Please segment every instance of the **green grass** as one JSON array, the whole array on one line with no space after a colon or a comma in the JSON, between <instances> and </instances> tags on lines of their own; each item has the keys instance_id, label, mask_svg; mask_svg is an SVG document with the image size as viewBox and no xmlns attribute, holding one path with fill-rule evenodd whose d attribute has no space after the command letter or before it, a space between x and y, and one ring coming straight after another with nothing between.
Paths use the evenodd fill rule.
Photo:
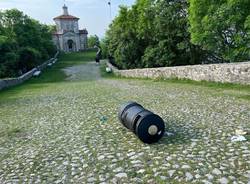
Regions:
<instances>
[{"instance_id":1,"label":"green grass","mask_svg":"<svg viewBox=\"0 0 250 184\"><path fill-rule=\"evenodd\" d=\"M119 77L114 75L116 74L112 73L114 72L108 73L106 71L106 67L107 67L105 62L102 62L100 66L100 72L102 77L105 78L114 78L114 79Z\"/></svg>"},{"instance_id":2,"label":"green grass","mask_svg":"<svg viewBox=\"0 0 250 184\"><path fill-rule=\"evenodd\" d=\"M58 61L56 64L49 68L49 67L43 72L41 76L37 78L33 78L32 80L28 81L29 84L40 83L60 82L65 80L66 76L65 73L61 70L64 68L76 65L79 65L84 63L90 61L94 60L95 56L95 52L93 51L84 51L86 52L73 53L65 54L61 54L58 59Z\"/></svg>"},{"instance_id":3,"label":"green grass","mask_svg":"<svg viewBox=\"0 0 250 184\"><path fill-rule=\"evenodd\" d=\"M123 79L132 80L144 80L156 82L161 82L177 84L188 85L199 86L213 89L218 90L232 90L248 92L250 94L250 85L237 84L231 83L226 83L207 81L196 81L188 79L181 79L175 78L169 79L159 78L155 79L147 78L127 77L119 76L121 75L116 75L113 73L108 74L105 70L106 66L107 65L103 63L101 67L101 71L102 77L109 78L120 79L125 80ZM250 100L250 95L244 95L240 95L239 98Z\"/></svg>"},{"instance_id":4,"label":"green grass","mask_svg":"<svg viewBox=\"0 0 250 184\"><path fill-rule=\"evenodd\" d=\"M177 78L170 79L156 78L158 79L146 78L127 77L126 77L115 75L113 73L112 77L118 79L122 79L132 80L130 79L137 80L148 80L154 82L160 82L171 83L187 85L201 86L210 88L219 89L224 89L246 91L250 92L250 85L237 84L231 83L212 82L210 81L197 81L186 79L175 79ZM107 74L108 77L112 75ZM106 77L105 75L102 76Z\"/></svg>"},{"instance_id":5,"label":"green grass","mask_svg":"<svg viewBox=\"0 0 250 184\"><path fill-rule=\"evenodd\" d=\"M9 137L16 136L16 134L20 133L22 130L22 128L14 126L9 126L8 128L4 130L0 130L0 137L7 136Z\"/></svg>"},{"instance_id":6,"label":"green grass","mask_svg":"<svg viewBox=\"0 0 250 184\"><path fill-rule=\"evenodd\" d=\"M250 102L250 95L242 95L238 97L244 99L246 100L249 100Z\"/></svg>"},{"instance_id":7,"label":"green grass","mask_svg":"<svg viewBox=\"0 0 250 184\"><path fill-rule=\"evenodd\" d=\"M93 61L95 58L96 51L85 51L83 52L73 53L65 54L61 54L60 56L60 60L63 62L61 63L67 64L65 63L72 65L78 64L79 60L80 62L83 61Z\"/></svg>"},{"instance_id":8,"label":"green grass","mask_svg":"<svg viewBox=\"0 0 250 184\"><path fill-rule=\"evenodd\" d=\"M210 89L217 92L217 95L230 95L230 96L245 100L250 100L250 85L246 85L229 83L214 82L206 81L196 81L185 79L160 79L154 81L163 81L168 83L171 84L171 83L176 84L193 86L202 87Z\"/></svg>"},{"instance_id":9,"label":"green grass","mask_svg":"<svg viewBox=\"0 0 250 184\"><path fill-rule=\"evenodd\" d=\"M165 81L171 83L175 83L186 84L202 86L207 87L213 88L228 89L242 90L246 90L250 92L250 85L235 84L231 83L212 82L208 81L197 81L186 79L157 79L156 82L157 80L161 81Z\"/></svg>"},{"instance_id":10,"label":"green grass","mask_svg":"<svg viewBox=\"0 0 250 184\"><path fill-rule=\"evenodd\" d=\"M72 53L61 53L59 56L57 63L50 67L48 67L44 70L40 76L36 78L32 78L29 80L20 85L16 86L0 91L0 99L3 99L15 94L16 94L23 90L28 90L37 89L45 87L51 83L56 83L65 81L66 76L64 72L62 70L63 68L81 64L85 63L89 61L93 61L95 57L95 51L84 51L86 52Z\"/></svg>"}]
</instances>

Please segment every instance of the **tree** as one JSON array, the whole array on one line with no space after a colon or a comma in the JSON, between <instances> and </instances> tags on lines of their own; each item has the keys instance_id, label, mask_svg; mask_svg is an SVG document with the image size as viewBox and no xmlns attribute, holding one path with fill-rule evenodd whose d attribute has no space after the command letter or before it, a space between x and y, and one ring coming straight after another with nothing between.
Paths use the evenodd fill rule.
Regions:
<instances>
[{"instance_id":1,"label":"tree","mask_svg":"<svg viewBox=\"0 0 250 184\"><path fill-rule=\"evenodd\" d=\"M171 0L160 0L156 2L154 7L155 17L152 24L154 28L152 32L153 32L153 38L151 44L147 48L143 57L143 62L146 67L152 67L171 66L193 64L200 64L204 55L203 51L198 47L194 45L190 42L190 35L188 31L188 24L187 13L188 3L184 0L177 0L179 1Z\"/></svg>"},{"instance_id":2,"label":"tree","mask_svg":"<svg viewBox=\"0 0 250 184\"><path fill-rule=\"evenodd\" d=\"M8 10L0 13L0 55L1 53L0 62L0 77L11 77L16 76L20 73L24 72L38 65L50 57L55 53L56 49L52 41L52 30L51 26L44 25L22 13L22 12L16 9Z\"/></svg>"},{"instance_id":3,"label":"tree","mask_svg":"<svg viewBox=\"0 0 250 184\"><path fill-rule=\"evenodd\" d=\"M131 8L125 7L120 7L119 15L115 18L106 34L107 40L108 50L115 58L115 63L118 67L123 68L154 67L169 66L201 63L204 52L197 46L191 44L188 29L187 9L188 3L184 0L137 0L135 4Z\"/></svg>"},{"instance_id":4,"label":"tree","mask_svg":"<svg viewBox=\"0 0 250 184\"><path fill-rule=\"evenodd\" d=\"M15 41L8 38L9 37L4 36L0 36L0 56L1 54L0 61L0 78L8 76L15 76L18 66L17 68L17 64L19 57L20 56L16 53L16 49L17 45Z\"/></svg>"},{"instance_id":5,"label":"tree","mask_svg":"<svg viewBox=\"0 0 250 184\"><path fill-rule=\"evenodd\" d=\"M202 0L190 0L189 15L191 37L192 43L199 45L203 48L208 50L212 52L214 57L215 58L220 61L225 61L229 62L242 61L250 58L250 45L249 47L250 39L250 10L250 0L222 0L218 1Z\"/></svg>"},{"instance_id":6,"label":"tree","mask_svg":"<svg viewBox=\"0 0 250 184\"><path fill-rule=\"evenodd\" d=\"M115 57L115 63L118 67L123 68L130 68L143 67L143 63L141 62L144 52L146 48L152 40L152 35L151 35L153 28L151 23L154 15L153 9L152 11L151 6L154 1L148 0L137 0L135 4L131 8L131 9L125 6L121 6L119 14L111 24L109 29L106 34L108 47L108 51L111 55Z\"/></svg>"},{"instance_id":7,"label":"tree","mask_svg":"<svg viewBox=\"0 0 250 184\"><path fill-rule=\"evenodd\" d=\"M100 44L100 46L102 50L102 58L107 58L111 55L108 53L107 43L107 39L106 38L102 38L104 39L101 39Z\"/></svg>"},{"instance_id":8,"label":"tree","mask_svg":"<svg viewBox=\"0 0 250 184\"><path fill-rule=\"evenodd\" d=\"M41 57L41 53L37 50L35 48L29 47L22 47L19 51L19 55L20 59L19 60L19 64L18 62L19 66L18 67L24 71L26 72L27 71L33 68L38 65L39 65L39 60Z\"/></svg>"},{"instance_id":9,"label":"tree","mask_svg":"<svg viewBox=\"0 0 250 184\"><path fill-rule=\"evenodd\" d=\"M94 46L99 46L100 44L99 37L96 35L91 35L90 37L89 35L88 42L88 47L90 48L94 48Z\"/></svg>"}]
</instances>

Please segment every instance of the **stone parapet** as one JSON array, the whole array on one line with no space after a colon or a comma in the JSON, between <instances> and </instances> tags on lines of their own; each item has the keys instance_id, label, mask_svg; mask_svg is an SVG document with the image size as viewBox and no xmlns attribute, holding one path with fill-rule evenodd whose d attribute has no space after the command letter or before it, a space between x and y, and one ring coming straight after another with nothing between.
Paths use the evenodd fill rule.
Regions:
<instances>
[{"instance_id":1,"label":"stone parapet","mask_svg":"<svg viewBox=\"0 0 250 184\"><path fill-rule=\"evenodd\" d=\"M55 58L52 58L45 62L39 66L38 66L35 68L34 68L21 76L17 77L18 78L13 78L1 79L0 82L0 90L11 87L11 86L15 86L20 84L29 79L33 76L34 72L36 72L38 70L43 70L47 67L48 63L50 63L54 61L54 60L58 60L56 59L58 56L59 52L57 52L54 57Z\"/></svg>"},{"instance_id":2,"label":"stone parapet","mask_svg":"<svg viewBox=\"0 0 250 184\"><path fill-rule=\"evenodd\" d=\"M209 81L225 83L234 83L245 84L250 85L250 62L232 63L214 64L194 65L182 66L170 67L150 68L138 69L124 70L120 70L115 67L109 62L107 64L112 70L115 74L126 77L143 78L147 78L158 79L156 78L169 79L173 78L182 79L188 79L196 81Z\"/></svg>"}]
</instances>

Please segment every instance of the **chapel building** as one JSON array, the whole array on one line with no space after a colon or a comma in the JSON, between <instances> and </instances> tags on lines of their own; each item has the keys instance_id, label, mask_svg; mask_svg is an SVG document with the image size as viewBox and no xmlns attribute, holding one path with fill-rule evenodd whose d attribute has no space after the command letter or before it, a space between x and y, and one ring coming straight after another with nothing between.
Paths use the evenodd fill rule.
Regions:
<instances>
[{"instance_id":1,"label":"chapel building","mask_svg":"<svg viewBox=\"0 0 250 184\"><path fill-rule=\"evenodd\" d=\"M53 19L55 21L56 25L56 31L53 35L53 41L55 44L58 50L66 52L76 52L81 51L87 48L87 39L88 31L85 29L79 30L79 27L78 22L79 18L71 15L68 12L68 8L65 4L63 7L63 14Z\"/></svg>"}]
</instances>

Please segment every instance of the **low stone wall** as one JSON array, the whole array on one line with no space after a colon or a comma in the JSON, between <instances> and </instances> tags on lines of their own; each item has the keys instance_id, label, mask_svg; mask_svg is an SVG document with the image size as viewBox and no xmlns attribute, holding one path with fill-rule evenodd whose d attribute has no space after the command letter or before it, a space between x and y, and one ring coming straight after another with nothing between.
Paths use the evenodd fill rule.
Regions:
<instances>
[{"instance_id":1,"label":"low stone wall","mask_svg":"<svg viewBox=\"0 0 250 184\"><path fill-rule=\"evenodd\" d=\"M45 62L41 65L35 68L34 68L21 76L17 77L18 78L1 79L0 82L0 90L11 87L11 86L15 86L22 83L27 80L30 79L37 70L44 70L47 66L50 63L57 60L57 59L59 52L57 52L54 57Z\"/></svg>"},{"instance_id":2,"label":"low stone wall","mask_svg":"<svg viewBox=\"0 0 250 184\"><path fill-rule=\"evenodd\" d=\"M119 70L108 62L107 64L112 70L115 74L126 77L145 78L150 78L154 79L158 78L169 79L173 78L184 79L188 79L196 81L209 81L225 83L234 83L245 84L250 85L250 62L234 63L213 64L201 65L195 65L181 66L171 67L151 68L139 69L123 70Z\"/></svg>"}]
</instances>

